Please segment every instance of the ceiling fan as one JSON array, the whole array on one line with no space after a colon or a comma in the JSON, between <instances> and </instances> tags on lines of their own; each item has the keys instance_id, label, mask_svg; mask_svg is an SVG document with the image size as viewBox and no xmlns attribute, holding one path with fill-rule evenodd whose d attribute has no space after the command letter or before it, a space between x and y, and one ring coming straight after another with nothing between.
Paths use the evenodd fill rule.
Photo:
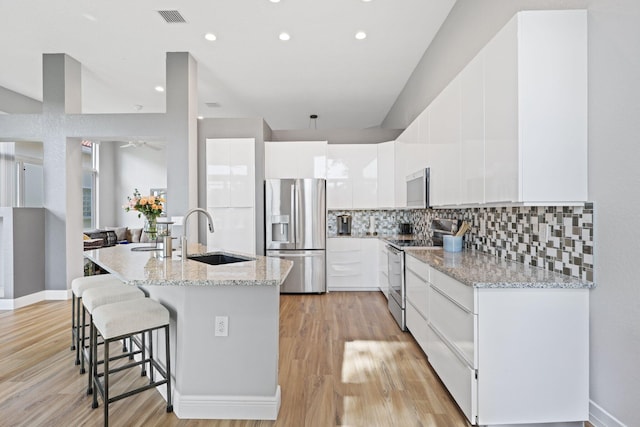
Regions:
<instances>
[{"instance_id":1,"label":"ceiling fan","mask_svg":"<svg viewBox=\"0 0 640 427\"><path fill-rule=\"evenodd\" d=\"M156 146L146 141L129 141L125 144L120 146L120 148L129 148L134 147L132 148L145 147L153 150L160 151L161 147Z\"/></svg>"}]
</instances>

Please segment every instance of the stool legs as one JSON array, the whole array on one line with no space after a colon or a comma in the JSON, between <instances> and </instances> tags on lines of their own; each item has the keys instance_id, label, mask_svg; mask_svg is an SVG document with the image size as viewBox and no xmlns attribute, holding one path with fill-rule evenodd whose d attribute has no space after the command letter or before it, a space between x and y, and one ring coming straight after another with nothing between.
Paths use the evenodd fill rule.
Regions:
<instances>
[{"instance_id":1,"label":"stool legs","mask_svg":"<svg viewBox=\"0 0 640 427\"><path fill-rule=\"evenodd\" d=\"M171 374L170 351L170 330L169 325L165 325L165 335L166 367L166 375L167 381L166 385L167 405L166 411L169 413L173 412L172 398L171 389Z\"/></svg>"},{"instance_id":2,"label":"stool legs","mask_svg":"<svg viewBox=\"0 0 640 427\"><path fill-rule=\"evenodd\" d=\"M72 321L71 338L71 349L72 351L76 349L76 327L75 314L75 310L76 300L75 295L72 295L72 310L71 317Z\"/></svg>"}]
</instances>

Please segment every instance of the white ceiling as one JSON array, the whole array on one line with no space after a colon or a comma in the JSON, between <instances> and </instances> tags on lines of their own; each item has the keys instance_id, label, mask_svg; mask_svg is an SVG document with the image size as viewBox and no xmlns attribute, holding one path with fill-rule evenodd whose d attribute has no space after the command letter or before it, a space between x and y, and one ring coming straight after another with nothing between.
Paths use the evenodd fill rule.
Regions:
<instances>
[{"instance_id":1,"label":"white ceiling","mask_svg":"<svg viewBox=\"0 0 640 427\"><path fill-rule=\"evenodd\" d=\"M310 127L309 114L318 114L317 127L322 129L365 128L379 126L456 0L281 0L278 4L265 0L0 0L0 59L0 85L38 100L42 100L42 53L67 53L83 64L83 113L134 112L141 106L140 112L164 112L164 95L153 88L165 84L165 52L189 51L198 62L198 86L199 114L205 117L264 117L272 129L297 129ZM158 14L157 10L178 10L187 22L169 24ZM291 40L282 43L277 37L282 30L291 33ZM365 30L368 38L356 41L354 34ZM209 31L218 38L214 43L203 39ZM219 107L205 106L212 102L219 103Z\"/></svg>"}]
</instances>

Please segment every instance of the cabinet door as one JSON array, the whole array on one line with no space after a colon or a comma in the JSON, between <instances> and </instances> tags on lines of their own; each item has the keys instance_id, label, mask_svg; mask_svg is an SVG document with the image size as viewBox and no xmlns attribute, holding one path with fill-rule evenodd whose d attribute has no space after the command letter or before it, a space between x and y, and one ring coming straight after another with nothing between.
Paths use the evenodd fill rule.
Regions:
<instances>
[{"instance_id":1,"label":"cabinet door","mask_svg":"<svg viewBox=\"0 0 640 427\"><path fill-rule=\"evenodd\" d=\"M484 150L484 56L480 54L474 58L460 74L461 96L461 167L460 204L484 203L484 179L485 173Z\"/></svg>"},{"instance_id":2,"label":"cabinet door","mask_svg":"<svg viewBox=\"0 0 640 427\"><path fill-rule=\"evenodd\" d=\"M343 238L331 238L327 240L327 287L331 290L343 290L356 289L361 287L362 277L362 263L360 251L360 247L361 239Z\"/></svg>"},{"instance_id":3,"label":"cabinet door","mask_svg":"<svg viewBox=\"0 0 640 427\"><path fill-rule=\"evenodd\" d=\"M388 300L388 293L389 289L388 282L388 251L386 248L386 244L384 241L376 239L378 244L378 258L379 282L379 287L381 291L385 296Z\"/></svg>"},{"instance_id":4,"label":"cabinet door","mask_svg":"<svg viewBox=\"0 0 640 427\"><path fill-rule=\"evenodd\" d=\"M286 142L265 142L265 179L276 179L297 178L298 170L298 163L299 159L296 159L297 152L294 143Z\"/></svg>"},{"instance_id":5,"label":"cabinet door","mask_svg":"<svg viewBox=\"0 0 640 427\"><path fill-rule=\"evenodd\" d=\"M230 172L229 183L229 192L230 190L229 203L229 207L251 207L255 206L255 153L255 141L252 137L251 139L235 139L229 140L229 168Z\"/></svg>"},{"instance_id":6,"label":"cabinet door","mask_svg":"<svg viewBox=\"0 0 640 427\"><path fill-rule=\"evenodd\" d=\"M326 141L306 141L284 142L271 142L265 142L265 178L283 179L286 178L326 178Z\"/></svg>"},{"instance_id":7,"label":"cabinet door","mask_svg":"<svg viewBox=\"0 0 640 427\"><path fill-rule=\"evenodd\" d=\"M518 141L518 78L517 19L512 19L483 49L485 61L485 197L486 203L518 201L519 195L518 166L519 162Z\"/></svg>"},{"instance_id":8,"label":"cabinet door","mask_svg":"<svg viewBox=\"0 0 640 427\"><path fill-rule=\"evenodd\" d=\"M229 160L230 140L226 139L206 139L206 163L207 207L230 207L230 169Z\"/></svg>"},{"instance_id":9,"label":"cabinet door","mask_svg":"<svg viewBox=\"0 0 640 427\"><path fill-rule=\"evenodd\" d=\"M430 135L429 142L432 158L430 174L431 178L430 196L432 205L437 206L457 204L460 200L460 81L458 77L449 84L433 102L430 109Z\"/></svg>"},{"instance_id":10,"label":"cabinet door","mask_svg":"<svg viewBox=\"0 0 640 427\"><path fill-rule=\"evenodd\" d=\"M361 284L364 289L369 290L377 290L379 286L378 275L378 239L369 238L367 239L361 239L361 254L360 254L362 266L362 279Z\"/></svg>"},{"instance_id":11,"label":"cabinet door","mask_svg":"<svg viewBox=\"0 0 640 427\"><path fill-rule=\"evenodd\" d=\"M390 207L395 207L395 185L394 181L395 177L394 170L395 157L394 152L394 142L387 142L385 143L377 144L377 168L378 172L377 181L377 207L387 208Z\"/></svg>"},{"instance_id":12,"label":"cabinet door","mask_svg":"<svg viewBox=\"0 0 640 427\"><path fill-rule=\"evenodd\" d=\"M209 207L208 212L213 216L215 233L207 233L207 245L209 249L219 249L250 254L256 254L255 229L255 221L254 208L213 208Z\"/></svg>"},{"instance_id":13,"label":"cabinet door","mask_svg":"<svg viewBox=\"0 0 640 427\"><path fill-rule=\"evenodd\" d=\"M329 145L327 151L327 203L329 208L377 208L377 146L372 144L349 144L347 145Z\"/></svg>"}]
</instances>

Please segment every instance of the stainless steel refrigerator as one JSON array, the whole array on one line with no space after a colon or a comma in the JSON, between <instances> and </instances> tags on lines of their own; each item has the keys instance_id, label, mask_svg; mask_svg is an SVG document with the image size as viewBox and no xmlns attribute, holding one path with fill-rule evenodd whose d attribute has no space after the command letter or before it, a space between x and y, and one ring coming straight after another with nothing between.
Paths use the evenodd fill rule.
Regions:
<instances>
[{"instance_id":1,"label":"stainless steel refrigerator","mask_svg":"<svg viewBox=\"0 0 640 427\"><path fill-rule=\"evenodd\" d=\"M289 275L281 287L281 293L326 293L326 183L324 179L270 179L265 181L265 218L266 256L277 257L293 261L294 265Z\"/></svg>"}]
</instances>

